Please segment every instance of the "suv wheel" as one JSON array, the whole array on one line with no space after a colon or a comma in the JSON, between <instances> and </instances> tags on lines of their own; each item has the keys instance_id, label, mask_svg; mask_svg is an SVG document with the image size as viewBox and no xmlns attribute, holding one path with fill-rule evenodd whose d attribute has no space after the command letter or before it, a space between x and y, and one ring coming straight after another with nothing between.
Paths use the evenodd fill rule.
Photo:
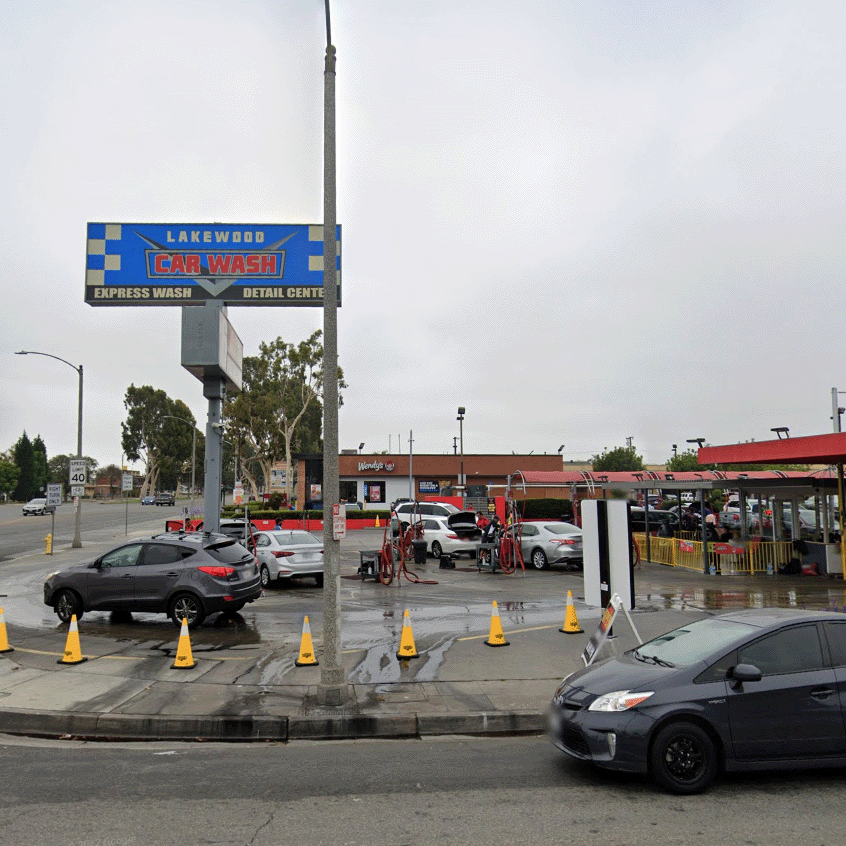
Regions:
<instances>
[{"instance_id":1,"label":"suv wheel","mask_svg":"<svg viewBox=\"0 0 846 846\"><path fill-rule=\"evenodd\" d=\"M189 628L196 628L201 625L205 618L205 613L203 605L200 599L193 594L182 593L176 596L171 602L168 614L175 626L181 627L183 619L186 619Z\"/></svg>"},{"instance_id":2,"label":"suv wheel","mask_svg":"<svg viewBox=\"0 0 846 846\"><path fill-rule=\"evenodd\" d=\"M83 610L81 598L74 591L67 589L62 589L56 595L54 599L54 609L56 614L63 623L68 623L74 614L79 622L83 614Z\"/></svg>"}]
</instances>

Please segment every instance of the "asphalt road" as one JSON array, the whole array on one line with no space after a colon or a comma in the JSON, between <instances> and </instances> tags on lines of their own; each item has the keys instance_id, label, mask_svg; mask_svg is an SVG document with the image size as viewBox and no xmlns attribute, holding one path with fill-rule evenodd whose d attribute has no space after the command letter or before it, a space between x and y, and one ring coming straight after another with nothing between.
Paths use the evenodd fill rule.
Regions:
<instances>
[{"instance_id":1,"label":"asphalt road","mask_svg":"<svg viewBox=\"0 0 846 846\"><path fill-rule=\"evenodd\" d=\"M71 544L75 529L75 510L73 504L63 504L57 508L54 523L52 515L23 516L21 503L5 503L0 506L0 563L23 552L45 549L45 536L53 530L55 544ZM179 500L176 506L142 506L136 498L128 503L117 501L83 501L81 516L81 537L84 545L86 539L98 539L119 532L127 527L130 532L135 528L150 526L151 531L163 530L167 518L181 518L183 507L189 504L189 500Z\"/></svg>"},{"instance_id":2,"label":"asphalt road","mask_svg":"<svg viewBox=\"0 0 846 846\"><path fill-rule=\"evenodd\" d=\"M842 772L766 773L724 777L706 794L693 797L670 796L640 777L611 774L562 757L543 736L490 738L447 737L434 740L319 742L255 745L137 743L110 745L0 738L0 823L5 843L37 843L41 846L188 846L212 842L218 846L277 846L281 844L355 846L446 843L491 846L502 844L600 843L621 846L705 846L742 843L746 846L841 846L846 828L846 810L842 802Z\"/></svg>"}]
</instances>

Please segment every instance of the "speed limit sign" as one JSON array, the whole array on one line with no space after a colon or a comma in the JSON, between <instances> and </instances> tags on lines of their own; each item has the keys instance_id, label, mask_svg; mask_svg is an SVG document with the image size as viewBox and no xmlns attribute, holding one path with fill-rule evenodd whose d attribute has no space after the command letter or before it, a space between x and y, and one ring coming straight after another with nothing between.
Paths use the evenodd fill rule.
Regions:
<instances>
[{"instance_id":1,"label":"speed limit sign","mask_svg":"<svg viewBox=\"0 0 846 846\"><path fill-rule=\"evenodd\" d=\"M87 481L87 463L85 459L70 459L69 464L69 482L71 486L76 485L85 485Z\"/></svg>"}]
</instances>

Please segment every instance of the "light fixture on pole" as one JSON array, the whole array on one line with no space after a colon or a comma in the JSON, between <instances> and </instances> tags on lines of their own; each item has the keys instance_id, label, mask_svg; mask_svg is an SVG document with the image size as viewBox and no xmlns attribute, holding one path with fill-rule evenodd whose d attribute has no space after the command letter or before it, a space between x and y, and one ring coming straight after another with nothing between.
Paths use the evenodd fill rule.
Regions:
<instances>
[{"instance_id":1,"label":"light fixture on pole","mask_svg":"<svg viewBox=\"0 0 846 846\"><path fill-rule=\"evenodd\" d=\"M701 450L706 438L690 438L692 439L687 439L687 443L696 443Z\"/></svg>"},{"instance_id":2,"label":"light fixture on pole","mask_svg":"<svg viewBox=\"0 0 846 846\"><path fill-rule=\"evenodd\" d=\"M172 415L162 415L162 418L174 419L186 423L192 427L192 462L191 485L191 504L193 508L195 492L196 449L196 423L184 418L179 417Z\"/></svg>"},{"instance_id":3,"label":"light fixture on pole","mask_svg":"<svg viewBox=\"0 0 846 846\"><path fill-rule=\"evenodd\" d=\"M19 351L15 354L22 355L33 354L53 358L66 364L77 372L79 377L78 390L77 438L77 458L82 460L82 418L83 396L83 365L77 367L64 359L54 355L41 352L31 351ZM73 549L82 547L81 540L80 530L81 514L81 503L82 497L77 497L75 520L75 533L72 545Z\"/></svg>"},{"instance_id":4,"label":"light fixture on pole","mask_svg":"<svg viewBox=\"0 0 846 846\"><path fill-rule=\"evenodd\" d=\"M778 435L778 439L782 439L783 434L785 438L789 439L789 427L774 427L770 429Z\"/></svg>"},{"instance_id":5,"label":"light fixture on pole","mask_svg":"<svg viewBox=\"0 0 846 846\"><path fill-rule=\"evenodd\" d=\"M674 458L677 457L677 444L672 444L673 456Z\"/></svg>"},{"instance_id":6,"label":"light fixture on pole","mask_svg":"<svg viewBox=\"0 0 846 846\"><path fill-rule=\"evenodd\" d=\"M561 455L563 451L565 444L562 444L558 449L557 451L559 455Z\"/></svg>"},{"instance_id":7,"label":"light fixture on pole","mask_svg":"<svg viewBox=\"0 0 846 846\"><path fill-rule=\"evenodd\" d=\"M465 484L464 475L463 452L463 423L465 412L465 407L458 407L458 415L456 419L459 421L460 425L460 467L459 486L463 488Z\"/></svg>"},{"instance_id":8,"label":"light fixture on pole","mask_svg":"<svg viewBox=\"0 0 846 846\"><path fill-rule=\"evenodd\" d=\"M360 455L365 445L364 441L359 444L359 453Z\"/></svg>"}]
</instances>

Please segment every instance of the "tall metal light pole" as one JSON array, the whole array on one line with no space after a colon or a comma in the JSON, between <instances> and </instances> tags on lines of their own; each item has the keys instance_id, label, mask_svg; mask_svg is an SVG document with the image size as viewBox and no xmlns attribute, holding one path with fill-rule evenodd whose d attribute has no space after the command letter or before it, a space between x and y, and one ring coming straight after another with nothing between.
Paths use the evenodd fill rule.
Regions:
<instances>
[{"instance_id":1,"label":"tall metal light pole","mask_svg":"<svg viewBox=\"0 0 846 846\"><path fill-rule=\"evenodd\" d=\"M60 361L66 364L78 373L79 378L78 395L77 438L77 458L82 460L82 420L83 398L83 365L76 366L64 359L54 355L35 351L18 351L17 355L26 355L31 354L49 357ZM75 533L72 544L73 549L82 547L80 530L82 497L77 497L75 523Z\"/></svg>"},{"instance_id":2,"label":"tall metal light pole","mask_svg":"<svg viewBox=\"0 0 846 846\"><path fill-rule=\"evenodd\" d=\"M323 395L324 405L323 428L323 474L322 497L324 512L323 540L324 544L324 607L323 630L324 659L321 665L321 681L318 687L318 700L321 705L341 705L348 697L345 673L341 660L340 571L340 540L334 537L331 507L339 501L338 416L337 289L335 103L335 48L332 44L329 0L325 0L325 11L327 42L324 67L324 141L323 298Z\"/></svg>"},{"instance_id":3,"label":"tall metal light pole","mask_svg":"<svg viewBox=\"0 0 846 846\"><path fill-rule=\"evenodd\" d=\"M458 415L456 419L460 422L460 452L461 456L460 463L460 474L459 483L466 497L466 487L464 481L463 447L463 421L465 413L465 407L458 407Z\"/></svg>"},{"instance_id":4,"label":"tall metal light pole","mask_svg":"<svg viewBox=\"0 0 846 846\"><path fill-rule=\"evenodd\" d=\"M191 506L193 507L195 492L196 449L196 422L193 423L187 419L171 415L162 415L162 418L166 418L178 420L186 423L192 427L192 462L191 485Z\"/></svg>"}]
</instances>

